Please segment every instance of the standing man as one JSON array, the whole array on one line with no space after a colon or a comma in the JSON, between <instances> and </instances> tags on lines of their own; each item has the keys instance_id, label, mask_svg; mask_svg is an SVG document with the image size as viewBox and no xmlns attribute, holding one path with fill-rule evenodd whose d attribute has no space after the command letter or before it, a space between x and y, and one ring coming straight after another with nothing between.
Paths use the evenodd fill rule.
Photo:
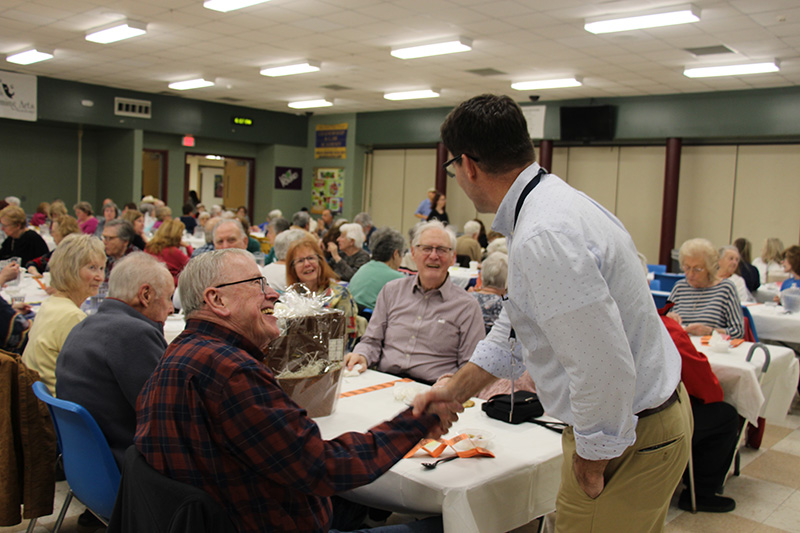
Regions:
<instances>
[{"instance_id":1,"label":"standing man","mask_svg":"<svg viewBox=\"0 0 800 533\"><path fill-rule=\"evenodd\" d=\"M432 203L435 196L437 192L435 188L430 188L427 192L427 198L423 199L413 215L423 221L427 221L429 215L433 207Z\"/></svg>"},{"instance_id":2,"label":"standing man","mask_svg":"<svg viewBox=\"0 0 800 533\"><path fill-rule=\"evenodd\" d=\"M680 381L681 357L658 316L646 284L641 282L641 268L632 239L618 220L597 203L539 167L521 110L508 96L482 95L462 103L448 115L440 131L451 158L444 164L480 212L496 212L493 228L507 237L509 253L508 299L497 323L469 361L446 386L417 397L415 410L421 410L431 402L468 398L498 377L517 378L527 366L547 413L569 424L563 435L564 464L557 502L556 531L661 531L669 502L687 464L692 432L690 402ZM526 362L512 370L511 356Z\"/></svg>"}]
</instances>

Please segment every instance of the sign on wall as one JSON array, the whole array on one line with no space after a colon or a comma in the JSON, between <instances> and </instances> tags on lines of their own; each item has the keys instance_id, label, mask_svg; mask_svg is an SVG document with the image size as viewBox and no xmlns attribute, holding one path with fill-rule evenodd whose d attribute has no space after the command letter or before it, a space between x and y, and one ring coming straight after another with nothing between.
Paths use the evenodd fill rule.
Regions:
<instances>
[{"instance_id":1,"label":"sign on wall","mask_svg":"<svg viewBox=\"0 0 800 533\"><path fill-rule=\"evenodd\" d=\"M321 214L326 208L331 210L335 214L342 212L343 206L344 168L315 168L312 189L311 212L315 214Z\"/></svg>"},{"instance_id":2,"label":"sign on wall","mask_svg":"<svg viewBox=\"0 0 800 533\"><path fill-rule=\"evenodd\" d=\"M320 124L316 125L315 155L315 159L325 158L336 159L346 159L346 141L348 124L346 123L328 125Z\"/></svg>"},{"instance_id":3,"label":"sign on wall","mask_svg":"<svg viewBox=\"0 0 800 533\"><path fill-rule=\"evenodd\" d=\"M0 117L5 118L29 121L37 121L37 76L0 71Z\"/></svg>"},{"instance_id":4,"label":"sign on wall","mask_svg":"<svg viewBox=\"0 0 800 533\"><path fill-rule=\"evenodd\" d=\"M284 167L278 166L275 170L275 188L283 190L302 190L302 168L296 167Z\"/></svg>"}]
</instances>

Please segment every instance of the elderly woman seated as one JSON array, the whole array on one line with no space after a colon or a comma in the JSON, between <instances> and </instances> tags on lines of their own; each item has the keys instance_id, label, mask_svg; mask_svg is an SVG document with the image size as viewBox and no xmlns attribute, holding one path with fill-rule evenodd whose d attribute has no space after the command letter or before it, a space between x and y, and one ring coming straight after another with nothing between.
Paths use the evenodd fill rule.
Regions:
<instances>
[{"instance_id":1,"label":"elderly woman seated","mask_svg":"<svg viewBox=\"0 0 800 533\"><path fill-rule=\"evenodd\" d=\"M42 303L29 334L28 343L23 353L23 362L30 368L37 371L51 393L55 394L56 377L55 372L57 357L66 338L74 326L87 316L79 307L86 299L97 294L100 286L104 282L106 257L102 241L92 236L83 234L74 234L66 237L56 249L50 261L51 283L56 292Z\"/></svg>"},{"instance_id":2,"label":"elderly woman seated","mask_svg":"<svg viewBox=\"0 0 800 533\"><path fill-rule=\"evenodd\" d=\"M0 259L8 259L12 257L20 257L21 267L34 259L43 255L48 252L48 246L38 233L28 228L26 216L24 210L17 206L10 205L0 210L0 223L4 232L7 236L0 246Z\"/></svg>"},{"instance_id":3,"label":"elderly woman seated","mask_svg":"<svg viewBox=\"0 0 800 533\"><path fill-rule=\"evenodd\" d=\"M718 277L721 279L729 279L736 287L739 300L748 303L755 302L755 299L748 289L744 278L737 273L741 260L738 248L732 245L728 245L719 249L719 264Z\"/></svg>"},{"instance_id":4,"label":"elderly woman seated","mask_svg":"<svg viewBox=\"0 0 800 533\"><path fill-rule=\"evenodd\" d=\"M762 285L774 280L773 276L782 277L784 270L782 266L782 262L784 247L781 240L775 237L766 239L760 256L754 259L752 264L758 269L760 277L760 281Z\"/></svg>"},{"instance_id":5,"label":"elderly woman seated","mask_svg":"<svg viewBox=\"0 0 800 533\"><path fill-rule=\"evenodd\" d=\"M286 256L286 280L289 287L296 283L303 283L313 294L322 295L329 299L327 307L338 309L344 312L346 329L346 353L350 351L354 345L357 334L356 318L357 314L357 306L348 289L336 283L338 277L324 260L322 250L318 243L318 239L310 235L292 242Z\"/></svg>"},{"instance_id":6,"label":"elderly woman seated","mask_svg":"<svg viewBox=\"0 0 800 533\"><path fill-rule=\"evenodd\" d=\"M189 261L189 259L193 251L190 246L184 251L181 245L181 241L185 227L183 223L178 219L168 219L158 229L153 237L146 246L145 251L154 256L166 264L172 276L177 287L179 275Z\"/></svg>"},{"instance_id":7,"label":"elderly woman seated","mask_svg":"<svg viewBox=\"0 0 800 533\"><path fill-rule=\"evenodd\" d=\"M362 227L358 224L354 223L340 225L340 235L336 240L336 244L329 242L326 247L331 256L331 265L334 271L343 281L349 281L360 267L369 262L370 258L369 254L362 249L365 238Z\"/></svg>"},{"instance_id":8,"label":"elderly woman seated","mask_svg":"<svg viewBox=\"0 0 800 533\"><path fill-rule=\"evenodd\" d=\"M503 308L502 299L506 291L506 286L508 266L508 255L501 252L494 252L485 259L482 265L481 271L482 285L480 289L471 293L478 301L482 312L486 333L488 334Z\"/></svg>"},{"instance_id":9,"label":"elderly woman seated","mask_svg":"<svg viewBox=\"0 0 800 533\"><path fill-rule=\"evenodd\" d=\"M722 279L718 276L719 260L718 252L707 239L692 239L685 242L679 250L679 260L686 277L676 283L668 299L675 304L668 315L681 323L689 335L710 335L714 330L729 335L733 338L743 338L745 332L741 306L735 285L729 279Z\"/></svg>"},{"instance_id":10,"label":"elderly woman seated","mask_svg":"<svg viewBox=\"0 0 800 533\"><path fill-rule=\"evenodd\" d=\"M68 215L64 215L52 221L50 233L57 247L67 235L81 233L77 221L74 217ZM31 275L39 277L47 270L49 262L52 256L53 250L24 264L25 267Z\"/></svg>"}]
</instances>

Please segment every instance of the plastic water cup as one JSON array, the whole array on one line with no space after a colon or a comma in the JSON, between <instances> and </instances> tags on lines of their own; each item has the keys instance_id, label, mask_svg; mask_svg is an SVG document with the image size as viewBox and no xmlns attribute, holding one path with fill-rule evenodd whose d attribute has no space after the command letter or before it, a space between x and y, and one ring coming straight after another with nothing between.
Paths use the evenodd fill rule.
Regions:
<instances>
[{"instance_id":1,"label":"plastic water cup","mask_svg":"<svg viewBox=\"0 0 800 533\"><path fill-rule=\"evenodd\" d=\"M479 263L477 262L479 261L470 261L469 264L469 268L472 270L478 270Z\"/></svg>"}]
</instances>

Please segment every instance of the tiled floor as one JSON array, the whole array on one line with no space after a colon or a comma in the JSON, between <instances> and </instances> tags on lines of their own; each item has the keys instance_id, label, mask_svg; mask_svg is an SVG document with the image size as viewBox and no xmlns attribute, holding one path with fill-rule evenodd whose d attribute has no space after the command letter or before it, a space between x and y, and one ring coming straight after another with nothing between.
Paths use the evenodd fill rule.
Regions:
<instances>
[{"instance_id":1,"label":"tiled floor","mask_svg":"<svg viewBox=\"0 0 800 533\"><path fill-rule=\"evenodd\" d=\"M741 476L729 478L725 488L725 495L736 499L737 507L733 512L726 514L687 513L677 508L677 491L667 517L666 533L754 533L789 532L800 533L800 409L796 408L779 424L767 425L761 450L743 449L741 457ZM51 531L63 502L67 489L65 481L57 484L55 507L56 514L40 519L35 529L35 533L47 533ZM77 518L85 508L74 499L62 528L62 533L87 533L77 525ZM0 528L0 533L22 532L26 530L29 521L24 521L19 526ZM535 521L514 531L514 533L536 533L539 522ZM402 517L394 517L389 521L394 521Z\"/></svg>"}]
</instances>

